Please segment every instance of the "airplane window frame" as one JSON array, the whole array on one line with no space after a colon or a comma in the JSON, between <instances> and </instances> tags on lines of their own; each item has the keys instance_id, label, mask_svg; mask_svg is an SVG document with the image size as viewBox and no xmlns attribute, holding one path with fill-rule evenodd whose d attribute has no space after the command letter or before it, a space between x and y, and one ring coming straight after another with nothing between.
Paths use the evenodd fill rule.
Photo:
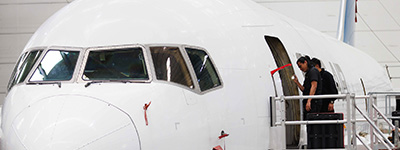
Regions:
<instances>
[{"instance_id":1,"label":"airplane window frame","mask_svg":"<svg viewBox=\"0 0 400 150\"><path fill-rule=\"evenodd\" d=\"M186 86L177 83L165 81L163 80L159 80L154 76L153 80L158 82L162 82L166 84L170 84L187 90L198 94L203 95L216 90L220 89L224 87L224 83L222 78L214 61L210 55L210 53L204 48L197 46L182 44L144 44L145 48L149 51L148 57L151 58L150 47L164 47L162 46L171 47L179 47L180 52L185 62L190 74L192 82L193 82L194 88L190 88ZM221 84L219 86L211 88L207 90L201 91L199 83L193 81L197 81L197 78L189 57L185 49L185 48L189 48L201 50L203 51L210 56L209 58L215 69L217 75ZM153 60L149 59L148 63L153 64L149 66L153 74L155 74L155 70Z\"/></svg>"},{"instance_id":2,"label":"airplane window frame","mask_svg":"<svg viewBox=\"0 0 400 150\"><path fill-rule=\"evenodd\" d=\"M151 64L151 69L154 75L154 80L177 86L188 90L197 92L198 87L194 81L195 78L194 77L191 68L188 63L188 59L184 56L186 56L186 54L182 49L182 45L174 44L147 44L145 49L149 51L149 55L148 53L152 66ZM154 64L153 55L152 57L151 48L154 47L171 47L178 48L178 50L185 66L187 70L189 75L190 81L192 83L192 87L188 86L175 82L158 79L156 76L156 70Z\"/></svg>"},{"instance_id":3,"label":"airplane window frame","mask_svg":"<svg viewBox=\"0 0 400 150\"><path fill-rule=\"evenodd\" d=\"M77 77L78 82L88 83L89 82L100 82L119 81L127 81L137 83L150 83L153 79L153 75L150 69L149 60L147 52L148 51L143 45L137 44L131 44L127 45L122 45L104 46L94 47L90 47L86 49L83 55L84 58L80 60L82 61L81 66L78 77ZM90 52L95 51L108 51L126 49L130 49L132 48L140 48L142 51L147 74L148 79L143 80L133 79L124 79L118 80L114 79L90 80L84 79L84 74L87 62L88 61Z\"/></svg>"},{"instance_id":4,"label":"airplane window frame","mask_svg":"<svg viewBox=\"0 0 400 150\"><path fill-rule=\"evenodd\" d=\"M124 45L101 46L95 47L68 47L64 46L34 47L30 48L22 53L20 57L19 63L24 63L26 59L30 52L35 51L41 51L40 55L39 55L26 76L24 80L19 83L16 83L10 86L11 82L15 76L14 71L7 86L7 92L12 89L15 85L23 83L28 84L42 84L59 82L62 83L71 83L75 82L80 83L86 83L95 81L106 82L111 80L84 80L83 78L84 72L90 51L114 50L133 48L139 48L142 50L146 69L148 76L148 80L126 80L132 82L149 83L154 80L174 85L201 95L205 94L212 91L222 88L224 85L222 78L214 61L210 55L210 53L204 48L196 46L180 44L126 44ZM192 84L192 88L178 83L167 81L157 79L155 72L154 61L153 63L150 47L177 47L182 57L184 64L188 70ZM79 53L72 77L70 80L62 80L40 81L30 81L34 73L39 65L43 60L46 55L50 50L71 51L79 51ZM215 72L221 85L219 85L202 91L200 86L198 82L196 74L188 54L185 48L188 48L202 51L209 56L208 58L213 66ZM19 68L18 67L18 61L15 67Z\"/></svg>"},{"instance_id":5,"label":"airplane window frame","mask_svg":"<svg viewBox=\"0 0 400 150\"><path fill-rule=\"evenodd\" d=\"M41 82L39 83L46 82L65 81L69 81L73 78L76 71L76 66L77 68L79 57L80 59L81 51L79 50L68 50L52 49L48 49L44 55L43 53L43 57L36 68L35 69L32 75L28 81L30 83L34 83ZM70 73L70 77L69 79L61 80L63 79L57 80L44 80L46 79L40 80L33 80L33 78L38 70L40 72L39 67L41 68L42 67L41 64L45 62L43 61L46 61L46 65L49 58L49 56L51 52L77 52L78 55L77 55L75 63L72 67L72 72ZM51 68L51 70L47 73L49 74L44 75L44 77L50 75L50 74L54 68ZM64 60L65 59L60 59L63 60L62 62L64 62ZM61 61L57 62L60 63ZM52 66L54 67L56 65ZM42 69L43 71L43 68Z\"/></svg>"},{"instance_id":6,"label":"airplane window frame","mask_svg":"<svg viewBox=\"0 0 400 150\"><path fill-rule=\"evenodd\" d=\"M188 62L187 60L188 65L190 65L192 69L194 76L196 80L194 80L199 82L197 82L197 86L201 93L203 94L217 89L222 88L223 84L221 77L217 68L209 53L208 53L206 49L199 47L185 45L184 47L183 45L183 51L184 49L186 56L187 54ZM193 69L195 68L193 65L188 52L187 50L190 49L200 51L205 53L208 57L209 58L207 58L209 62L212 66L212 70L215 75L216 76L219 83L220 84L206 89L203 89L200 84L200 82L198 78L198 76L195 70Z\"/></svg>"},{"instance_id":7,"label":"airplane window frame","mask_svg":"<svg viewBox=\"0 0 400 150\"><path fill-rule=\"evenodd\" d=\"M18 71L19 73L15 72L15 73L13 72L7 87L8 92L9 91L15 86L21 84L25 84L30 77L32 72L36 66L37 63L40 62L46 49L45 47L34 47L27 50L22 54L21 55L19 59L20 59L18 63L23 63L21 64L16 64L14 68L14 71ZM23 73L21 74L21 69L22 65L26 65L25 61L26 62L28 57L32 52L36 52L36 51L40 54L36 54L36 57L34 58L34 62L32 63L30 68L28 69L24 78L19 80L15 78L20 78L20 76L24 74ZM17 69L18 67L18 70Z\"/></svg>"},{"instance_id":8,"label":"airplane window frame","mask_svg":"<svg viewBox=\"0 0 400 150\"><path fill-rule=\"evenodd\" d=\"M26 80L26 84L43 84L59 82L62 83L72 83L76 81L76 77L78 73L81 62L81 60L83 56L82 54L84 53L84 48L79 47L75 47L57 46L49 46L44 49L40 57L31 70ZM45 57L48 52L53 50L66 51L75 51L79 52L79 56L78 56L75 68L73 69L72 78L68 80L61 80L43 81L31 81L31 79L36 70Z\"/></svg>"},{"instance_id":9,"label":"airplane window frame","mask_svg":"<svg viewBox=\"0 0 400 150\"><path fill-rule=\"evenodd\" d=\"M14 83L17 73L21 67L27 56L27 54L30 52L23 52L19 57L13 69L13 71L8 82L7 87L7 91L8 91L15 85L17 84L15 83Z\"/></svg>"}]
</instances>

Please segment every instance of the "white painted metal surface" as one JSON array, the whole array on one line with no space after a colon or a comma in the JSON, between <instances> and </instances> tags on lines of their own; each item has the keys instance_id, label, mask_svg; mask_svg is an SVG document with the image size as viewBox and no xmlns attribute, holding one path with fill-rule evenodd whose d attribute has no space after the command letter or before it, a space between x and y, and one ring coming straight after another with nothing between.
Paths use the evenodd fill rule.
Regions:
<instances>
[{"instance_id":1,"label":"white painted metal surface","mask_svg":"<svg viewBox=\"0 0 400 150\"><path fill-rule=\"evenodd\" d=\"M9 78L9 73L16 60L26 43L39 26L53 13L73 0L0 0L0 19L2 20L0 23L0 50L0 76L5 76L0 78L1 83L7 83ZM400 13L396 6L400 6L400 1L396 0L363 0L358 3L359 14L363 14L363 16L385 13L390 15L380 15L377 21L371 18L366 22L359 16L356 30L356 47L365 52L378 61L382 66L386 65L399 65L399 61L391 61L395 55L399 59L400 45L397 39L400 37L400 30L388 30L388 28L383 28L379 30L370 29L366 26L369 24L375 24L383 19L397 21L388 24L400 24ZM276 11L308 25L316 29L333 37L336 37L336 33L339 10L340 0L293 0L289 1L273 0L253 0L268 8ZM387 54L390 49L394 56L386 55L388 59L381 59L380 55L373 55L378 51ZM392 83L397 89L400 84L400 79L392 80ZM5 93L5 88L6 84L0 84L0 93ZM3 103L4 94L0 94L1 103ZM400 73L394 73L393 77L400 77ZM369 5L369 3L376 3L372 7L363 5ZM22 25L24 29L24 34L20 28ZM369 38L364 36L374 36ZM13 28L12 31L6 30ZM398 68L390 68L396 70ZM305 10L304 8L310 8ZM380 47L378 50L376 47Z\"/></svg>"},{"instance_id":2,"label":"white painted metal surface","mask_svg":"<svg viewBox=\"0 0 400 150\"><path fill-rule=\"evenodd\" d=\"M358 11L355 36L355 47L365 52L379 62L381 66L390 65L399 65L400 51L400 42L390 42L394 39L400 39L400 24L399 17L400 13L396 6L400 6L400 1L396 0L365 0L356 2ZM339 12L340 0L293 0L289 1L269 0L253 0L264 6L310 26L333 37L336 37L337 27L337 23ZM400 89L400 79L393 79L392 84L396 89ZM392 74L393 77L400 77L400 74Z\"/></svg>"},{"instance_id":3,"label":"white painted metal surface","mask_svg":"<svg viewBox=\"0 0 400 150\"><path fill-rule=\"evenodd\" d=\"M277 144L281 139L275 137L283 128L270 127L269 96L275 94L269 72L277 67L264 37L266 34L281 39L293 64L296 60L295 53L306 54L317 57L326 62L338 63L346 79L349 92L362 94L360 78L363 78L368 91L385 91L392 90L390 82L381 66L369 56L353 48L304 25L262 7L251 1L243 0L174 0L170 1L156 0L77 0L55 14L40 27L25 47L24 51L40 46L92 47L131 44L177 44L198 46L206 49L213 60L223 82L223 87L203 94L199 94L176 85L154 80L150 83L97 83L85 88L86 81L61 82L61 89L56 85L49 84L43 85L17 84L9 91L3 109L2 128L4 135L1 141L3 150L39 149L43 150L56 149L108 149L104 145L119 149L209 149L218 145L224 145L228 149L265 149L269 148L284 149L283 145ZM145 125L143 105L152 102L147 111L149 126ZM218 140L222 130L230 134L226 139ZM76 78L82 78L82 68L80 72L74 72ZM296 68L295 72L302 81L301 71ZM334 69L327 66L328 71ZM280 92L283 87L277 87Z\"/></svg>"}]
</instances>

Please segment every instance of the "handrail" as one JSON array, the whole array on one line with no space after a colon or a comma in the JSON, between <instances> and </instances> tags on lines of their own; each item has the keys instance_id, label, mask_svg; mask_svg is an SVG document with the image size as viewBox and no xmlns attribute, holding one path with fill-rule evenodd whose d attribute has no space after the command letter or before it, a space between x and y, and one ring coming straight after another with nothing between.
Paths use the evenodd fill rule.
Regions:
<instances>
[{"instance_id":1,"label":"handrail","mask_svg":"<svg viewBox=\"0 0 400 150\"><path fill-rule=\"evenodd\" d=\"M324 95L290 96L285 96L283 95L278 97L270 96L271 104L273 109L271 112L271 121L271 125L274 126L281 125L279 126L293 125L316 124L346 124L348 140L346 149L356 149L357 139L368 149L372 150L374 147L375 141L380 141L382 145L389 149L397 148L396 146L389 141L376 125L377 123L376 117L380 116L392 129L394 126L389 120L378 108L375 103L377 102L377 94L400 94L400 92L369 92L368 95L358 95L350 94ZM286 117L285 114L286 110L286 105L281 105L281 120L278 124L276 117L276 102L280 102L284 104L286 100L291 100L310 99L329 99L333 98L340 99L347 101L346 112L346 119L342 120L336 120L298 121L286 121ZM356 133L356 122L360 122L363 121L367 121L370 126L371 142L371 146L368 146ZM367 108L368 108L369 115L367 115L356 105L355 100L358 99L367 99L369 100ZM365 120L357 119L356 118L356 109L360 113Z\"/></svg>"},{"instance_id":2,"label":"handrail","mask_svg":"<svg viewBox=\"0 0 400 150\"><path fill-rule=\"evenodd\" d=\"M303 96L283 96L273 98L276 100L281 100L281 97L284 97L285 100L291 100L306 99L310 98L317 99L322 99L333 98L344 99L346 98L346 94L340 94L336 95L315 95L309 96L311 95Z\"/></svg>"},{"instance_id":3,"label":"handrail","mask_svg":"<svg viewBox=\"0 0 400 150\"><path fill-rule=\"evenodd\" d=\"M372 148L367 145L360 137L360 136L356 134L357 140L358 138L359 142L360 140L364 147L365 147L369 150L372 150Z\"/></svg>"},{"instance_id":4,"label":"handrail","mask_svg":"<svg viewBox=\"0 0 400 150\"><path fill-rule=\"evenodd\" d=\"M347 100L348 105L346 106L348 107L347 112L347 119L345 120L330 120L308 121L286 121L286 119L285 115L286 109L285 105L281 105L281 119L282 117L280 124L279 124L275 122L271 123L271 125L279 125L284 126L288 125L305 124L331 124L346 123L347 128L354 130L355 130L355 125L351 125L356 123L355 115L351 116L350 115L350 99L355 99L355 95L353 94L338 94L336 95L323 95L301 96L285 96L275 97L271 96L270 99L271 109L276 109L276 101L283 103L287 100L294 100L310 98L317 99L325 99L332 98L343 99ZM351 130L347 130L348 136L353 135L354 138L356 136L355 132L351 132ZM272 113L271 114L271 121L275 120L276 122L276 113ZM349 138L348 139L348 143L355 143L356 145L356 140ZM282 134L285 138L286 133ZM273 112L276 112L276 110L273 110ZM352 149L355 149L354 145ZM349 147L351 149L350 144ZM353 119L350 118L353 117ZM284 129L283 132L285 132Z\"/></svg>"},{"instance_id":5,"label":"handrail","mask_svg":"<svg viewBox=\"0 0 400 150\"><path fill-rule=\"evenodd\" d=\"M348 94L328 94L324 95L308 95L300 96L302 95L294 96L283 96L284 95L277 97L271 97L276 100L280 100L282 96L285 98L285 100L291 100L306 99L311 98L320 99L335 98L342 99L346 99L346 95ZM355 95L354 98L357 99L362 99L369 98L369 96L367 95ZM374 94L376 93L374 92L369 92ZM400 92L396 92L399 93L400 95ZM351 93L350 95L352 95Z\"/></svg>"},{"instance_id":6,"label":"handrail","mask_svg":"<svg viewBox=\"0 0 400 150\"><path fill-rule=\"evenodd\" d=\"M376 92L368 92L367 96L368 95L379 94L400 94L400 92L394 91L379 91L381 92L378 91Z\"/></svg>"},{"instance_id":7,"label":"handrail","mask_svg":"<svg viewBox=\"0 0 400 150\"><path fill-rule=\"evenodd\" d=\"M381 131L379 129L373 122L370 118L365 115L356 105L355 107L358 111L367 121L380 136L383 137L384 141L388 143L389 143L390 147L386 147L389 149L390 149L394 148L395 146L386 138L385 137ZM391 146L392 148L390 148Z\"/></svg>"},{"instance_id":8,"label":"handrail","mask_svg":"<svg viewBox=\"0 0 400 150\"><path fill-rule=\"evenodd\" d=\"M383 142L381 138L377 138L388 150L391 149L396 149L395 146L391 146L387 145L387 142L386 144L384 140ZM373 135L374 133L376 135L375 131L373 131ZM392 145L393 145L390 141L389 143ZM385 138L383 137L383 139L387 139Z\"/></svg>"},{"instance_id":9,"label":"handrail","mask_svg":"<svg viewBox=\"0 0 400 150\"><path fill-rule=\"evenodd\" d=\"M285 124L288 125L294 125L309 124L338 124L347 123L347 119L345 120L326 120L310 121L286 121Z\"/></svg>"},{"instance_id":10,"label":"handrail","mask_svg":"<svg viewBox=\"0 0 400 150\"><path fill-rule=\"evenodd\" d=\"M380 112L376 105L372 104L372 106L375 110L376 111L377 111L379 115L383 118L386 123L388 123L388 124L391 128L395 128L395 126L389 121L387 117Z\"/></svg>"}]
</instances>

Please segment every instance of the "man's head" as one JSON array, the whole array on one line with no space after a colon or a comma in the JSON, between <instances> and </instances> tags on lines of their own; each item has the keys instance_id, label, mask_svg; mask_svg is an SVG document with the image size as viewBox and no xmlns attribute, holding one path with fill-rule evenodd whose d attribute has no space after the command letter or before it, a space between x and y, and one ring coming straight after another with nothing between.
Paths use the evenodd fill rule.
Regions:
<instances>
[{"instance_id":1,"label":"man's head","mask_svg":"<svg viewBox=\"0 0 400 150\"><path fill-rule=\"evenodd\" d=\"M300 57L297 61L298 62L296 62L300 70L304 72L308 71L308 69L312 68L312 64L310 60L306 57L302 56L304 57Z\"/></svg>"},{"instance_id":2,"label":"man's head","mask_svg":"<svg viewBox=\"0 0 400 150\"><path fill-rule=\"evenodd\" d=\"M321 64L320 60L316 58L312 58L311 61L312 63L313 61L314 67L319 68L321 68Z\"/></svg>"}]
</instances>

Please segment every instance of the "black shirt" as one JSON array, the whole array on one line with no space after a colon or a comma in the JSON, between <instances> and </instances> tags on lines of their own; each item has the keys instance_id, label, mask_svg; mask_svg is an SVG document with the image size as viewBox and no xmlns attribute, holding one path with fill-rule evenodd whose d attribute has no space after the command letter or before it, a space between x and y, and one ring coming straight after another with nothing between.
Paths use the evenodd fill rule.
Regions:
<instances>
[{"instance_id":1,"label":"black shirt","mask_svg":"<svg viewBox=\"0 0 400 150\"><path fill-rule=\"evenodd\" d=\"M336 87L336 84L332 75L332 74L324 70L326 69L322 68L320 74L321 74L322 86L322 94L338 94L338 91ZM335 98L331 99L333 101L336 99L333 99Z\"/></svg>"},{"instance_id":2,"label":"black shirt","mask_svg":"<svg viewBox=\"0 0 400 150\"><path fill-rule=\"evenodd\" d=\"M310 95L311 86L311 82L313 81L317 81L317 87L316 91L314 95L320 95L322 92L322 88L321 75L318 70L314 67L312 67L307 71L305 75L305 79L303 85L304 89L303 91L303 95Z\"/></svg>"}]
</instances>

